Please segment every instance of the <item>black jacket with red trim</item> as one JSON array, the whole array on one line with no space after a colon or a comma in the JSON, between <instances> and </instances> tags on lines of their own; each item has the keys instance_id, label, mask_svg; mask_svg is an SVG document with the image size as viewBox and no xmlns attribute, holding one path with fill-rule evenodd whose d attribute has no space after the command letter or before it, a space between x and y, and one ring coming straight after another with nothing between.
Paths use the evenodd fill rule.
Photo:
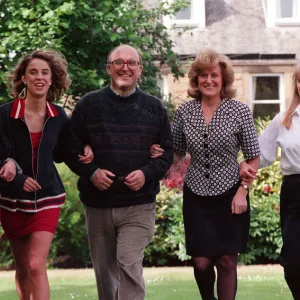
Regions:
<instances>
[{"instance_id":1,"label":"black jacket with red trim","mask_svg":"<svg viewBox=\"0 0 300 300\"><path fill-rule=\"evenodd\" d=\"M37 212L46 209L58 207L63 205L65 197L65 191L61 180L55 166L54 162L65 162L74 171L78 173L82 176L90 177L97 168L90 165L84 165L78 161L78 153L82 152L82 146L75 143L73 138L70 134L68 118L63 108L51 103L47 102L47 112L38 151L36 176L34 175L32 157L32 146L30 134L24 118L24 110L25 104L24 100L16 99L15 101L5 104L0 107L0 121L1 129L9 146L7 155L15 160L19 165L24 173L17 174L13 181L9 183L2 183L0 189L0 207L12 211ZM35 192L26 192L22 189L27 176L34 178L41 185L41 189Z\"/></svg>"}]
</instances>

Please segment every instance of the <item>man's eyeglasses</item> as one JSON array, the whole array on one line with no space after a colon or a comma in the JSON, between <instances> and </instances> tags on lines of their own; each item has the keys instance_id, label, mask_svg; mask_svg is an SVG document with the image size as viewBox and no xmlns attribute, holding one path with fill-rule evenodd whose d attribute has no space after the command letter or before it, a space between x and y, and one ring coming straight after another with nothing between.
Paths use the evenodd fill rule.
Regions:
<instances>
[{"instance_id":1,"label":"man's eyeglasses","mask_svg":"<svg viewBox=\"0 0 300 300\"><path fill-rule=\"evenodd\" d=\"M111 65L117 70L119 70L123 68L126 63L127 65L127 67L132 70L136 70L140 64L139 62L135 60L131 60L125 61L121 59L116 59L111 62L107 62L107 64Z\"/></svg>"}]
</instances>

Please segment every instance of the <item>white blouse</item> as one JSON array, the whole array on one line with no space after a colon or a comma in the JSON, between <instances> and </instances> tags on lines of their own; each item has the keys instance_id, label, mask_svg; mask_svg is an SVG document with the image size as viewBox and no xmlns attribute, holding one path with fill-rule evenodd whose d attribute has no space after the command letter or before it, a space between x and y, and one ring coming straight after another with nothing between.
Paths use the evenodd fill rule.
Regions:
<instances>
[{"instance_id":1,"label":"white blouse","mask_svg":"<svg viewBox=\"0 0 300 300\"><path fill-rule=\"evenodd\" d=\"M259 138L259 143L261 152L260 161L260 168L266 167L272 164L276 159L278 155L278 147L282 148L281 149L281 156L280 165L281 171L283 175L300 174L300 106L298 106L293 115L292 120L292 124L290 129L288 129L282 124L284 113L277 114Z\"/></svg>"}]
</instances>

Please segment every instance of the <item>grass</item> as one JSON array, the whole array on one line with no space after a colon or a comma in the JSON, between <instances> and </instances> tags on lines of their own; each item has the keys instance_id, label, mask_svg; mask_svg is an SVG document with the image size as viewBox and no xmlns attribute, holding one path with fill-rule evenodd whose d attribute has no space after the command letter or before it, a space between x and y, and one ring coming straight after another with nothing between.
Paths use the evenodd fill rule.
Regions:
<instances>
[{"instance_id":1,"label":"grass","mask_svg":"<svg viewBox=\"0 0 300 300\"><path fill-rule=\"evenodd\" d=\"M265 266L250 266L238 268L238 287L237 300L282 300L293 299L284 280L281 266L275 266L267 265ZM201 299L198 292L191 268L179 268L145 268L144 274L147 290L146 300L197 300ZM87 269L83 270L48 270L51 289L51 299L56 300L79 299L97 299L96 287L93 270ZM15 290L14 283L14 272L10 271L0 271L0 291L1 299L10 300L18 300Z\"/></svg>"}]
</instances>

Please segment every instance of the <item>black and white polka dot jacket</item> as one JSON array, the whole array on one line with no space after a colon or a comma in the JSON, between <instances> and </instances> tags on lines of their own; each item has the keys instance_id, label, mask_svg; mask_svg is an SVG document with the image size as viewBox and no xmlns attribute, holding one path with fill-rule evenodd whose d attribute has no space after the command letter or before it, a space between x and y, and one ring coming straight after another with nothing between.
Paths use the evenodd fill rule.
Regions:
<instances>
[{"instance_id":1,"label":"black and white polka dot jacket","mask_svg":"<svg viewBox=\"0 0 300 300\"><path fill-rule=\"evenodd\" d=\"M215 112L209 125L206 125L203 112L200 101L192 100L183 104L177 109L172 126L173 140L175 153L180 156L185 156L187 151L191 156L191 163L185 178L185 182L194 193L204 196L210 196L219 195L227 191L240 180L239 172L238 153L241 149L245 159L251 159L257 157L260 153L257 135L254 124L252 115L248 106L237 100L231 99L222 99L221 104Z\"/></svg>"}]
</instances>

